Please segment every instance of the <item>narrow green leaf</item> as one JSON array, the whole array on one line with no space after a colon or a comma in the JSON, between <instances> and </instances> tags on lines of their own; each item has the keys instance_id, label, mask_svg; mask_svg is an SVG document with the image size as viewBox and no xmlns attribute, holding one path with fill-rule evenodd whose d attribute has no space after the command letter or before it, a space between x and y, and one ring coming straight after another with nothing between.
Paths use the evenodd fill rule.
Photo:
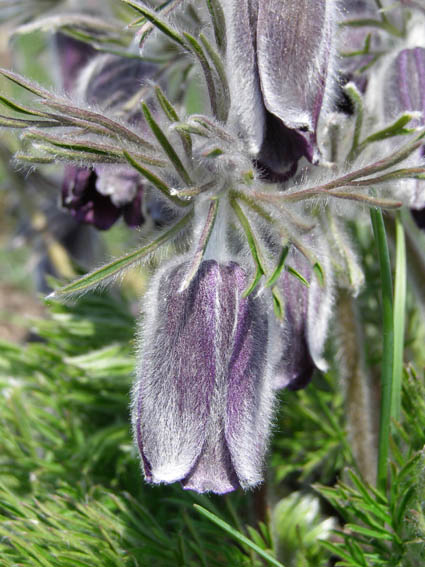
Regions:
<instances>
[{"instance_id":1,"label":"narrow green leaf","mask_svg":"<svg viewBox=\"0 0 425 567\"><path fill-rule=\"evenodd\" d=\"M285 267L286 271L297 278L301 283L307 287L310 287L310 283L297 270L291 266L286 264Z\"/></svg>"},{"instance_id":2,"label":"narrow green leaf","mask_svg":"<svg viewBox=\"0 0 425 567\"><path fill-rule=\"evenodd\" d=\"M150 10L140 3L135 0L121 0L130 6L140 13L150 22L158 29L173 41L177 43L186 49L186 45L184 41L181 36L166 24L155 12Z\"/></svg>"},{"instance_id":3,"label":"narrow green leaf","mask_svg":"<svg viewBox=\"0 0 425 567\"><path fill-rule=\"evenodd\" d=\"M15 102L1 95L0 96L0 103L2 104L11 110L15 112L32 116L37 116L45 118L47 115L41 111L33 110L18 104Z\"/></svg>"},{"instance_id":4,"label":"narrow green leaf","mask_svg":"<svg viewBox=\"0 0 425 567\"><path fill-rule=\"evenodd\" d=\"M393 368L393 383L392 408L391 415L394 420L400 421L401 409L401 397L403 366L404 342L406 314L406 243L403 225L400 217L398 214L395 221L396 229L396 251L395 274L394 299L394 345Z\"/></svg>"},{"instance_id":5,"label":"narrow green leaf","mask_svg":"<svg viewBox=\"0 0 425 567\"><path fill-rule=\"evenodd\" d=\"M24 78L18 74L8 70L0 68L0 74L24 89L42 98L47 99L52 98L53 95L47 90L42 87L36 83Z\"/></svg>"},{"instance_id":6,"label":"narrow green leaf","mask_svg":"<svg viewBox=\"0 0 425 567\"><path fill-rule=\"evenodd\" d=\"M354 532L374 539L390 541L394 540L393 534L383 529L382 531L374 530L370 528L365 527L354 524L346 524L344 528L349 529Z\"/></svg>"},{"instance_id":7,"label":"narrow green leaf","mask_svg":"<svg viewBox=\"0 0 425 567\"><path fill-rule=\"evenodd\" d=\"M389 126L369 136L363 141L361 142L361 146L365 146L370 143L387 139L394 136L401 135L412 134L415 130L403 128L414 118L411 114L406 113Z\"/></svg>"},{"instance_id":8,"label":"narrow green leaf","mask_svg":"<svg viewBox=\"0 0 425 567\"><path fill-rule=\"evenodd\" d=\"M167 98L159 86L158 85L155 89L156 96L161 107L164 112L168 118L171 122L176 123L180 122L180 119L175 109L171 103ZM192 158L192 142L191 137L189 133L179 129L175 129L180 138L187 157L190 161Z\"/></svg>"},{"instance_id":9,"label":"narrow green leaf","mask_svg":"<svg viewBox=\"0 0 425 567\"><path fill-rule=\"evenodd\" d=\"M382 213L378 208L370 211L374 235L378 253L381 277L383 341L383 348L381 378L381 400L380 415L378 461L377 484L378 489L385 494L387 486L389 442L392 404L393 353L394 334L392 279L391 266L386 233Z\"/></svg>"},{"instance_id":10,"label":"narrow green leaf","mask_svg":"<svg viewBox=\"0 0 425 567\"><path fill-rule=\"evenodd\" d=\"M198 504L194 504L194 508L201 514L214 523L236 540L250 548L263 558L267 563L276 567L283 567L285 566L245 536L239 532L227 523Z\"/></svg>"},{"instance_id":11,"label":"narrow green leaf","mask_svg":"<svg viewBox=\"0 0 425 567\"><path fill-rule=\"evenodd\" d=\"M279 277L285 263L285 261L289 252L289 246L287 245L282 247L281 255L280 255L277 266L271 277L270 277L266 283L266 287L270 287L274 285Z\"/></svg>"},{"instance_id":12,"label":"narrow green leaf","mask_svg":"<svg viewBox=\"0 0 425 567\"><path fill-rule=\"evenodd\" d=\"M132 167L133 167L142 175L149 181L170 200L174 203L180 206L185 207L189 205L191 201L185 201L176 196L171 193L171 189L167 186L165 182L149 170L145 168L139 163L136 160L132 155L125 151L124 150L123 154Z\"/></svg>"},{"instance_id":13,"label":"narrow green leaf","mask_svg":"<svg viewBox=\"0 0 425 567\"><path fill-rule=\"evenodd\" d=\"M207 86L211 107L212 112L214 116L220 119L224 118L220 115L215 84L211 68L202 47L196 39L190 34L183 31L183 35L186 40L187 44L198 59L204 75Z\"/></svg>"},{"instance_id":14,"label":"narrow green leaf","mask_svg":"<svg viewBox=\"0 0 425 567\"><path fill-rule=\"evenodd\" d=\"M28 120L16 118L0 115L0 126L11 128L24 128L37 127L37 128L48 127L46 128L56 127L60 125L59 123L54 121L40 120Z\"/></svg>"},{"instance_id":15,"label":"narrow green leaf","mask_svg":"<svg viewBox=\"0 0 425 567\"><path fill-rule=\"evenodd\" d=\"M280 289L276 286L275 285L272 289L272 296L275 316L279 319L282 320L284 316L285 310L285 304Z\"/></svg>"},{"instance_id":16,"label":"narrow green leaf","mask_svg":"<svg viewBox=\"0 0 425 567\"><path fill-rule=\"evenodd\" d=\"M181 178L187 185L191 185L192 183L189 175L179 157L175 151L159 125L153 117L147 105L143 101L142 105L142 109L146 120L153 133L174 167Z\"/></svg>"},{"instance_id":17,"label":"narrow green leaf","mask_svg":"<svg viewBox=\"0 0 425 567\"><path fill-rule=\"evenodd\" d=\"M224 15L223 10L219 1L217 0L206 0L208 9L210 13L213 24L214 34L217 46L223 55L226 51L226 24Z\"/></svg>"},{"instance_id":18,"label":"narrow green leaf","mask_svg":"<svg viewBox=\"0 0 425 567\"><path fill-rule=\"evenodd\" d=\"M325 276L323 268L319 262L315 262L313 266L313 271L317 278L321 287L324 287L325 283Z\"/></svg>"},{"instance_id":19,"label":"narrow green leaf","mask_svg":"<svg viewBox=\"0 0 425 567\"><path fill-rule=\"evenodd\" d=\"M152 152L156 155L158 151L158 148L128 128L100 113L86 109L79 108L58 100L47 100L42 102L52 108L62 113L66 116L71 116L100 125L108 129L111 133L121 137L135 144L137 147L140 146Z\"/></svg>"},{"instance_id":20,"label":"narrow green leaf","mask_svg":"<svg viewBox=\"0 0 425 567\"><path fill-rule=\"evenodd\" d=\"M243 297L246 297L254 290L261 278L265 273L264 264L261 258L261 254L253 232L249 222L241 207L237 202L235 198L231 196L230 199L230 203L235 212L242 227L245 233L248 243L256 268L256 273L253 281L243 293Z\"/></svg>"},{"instance_id":21,"label":"narrow green leaf","mask_svg":"<svg viewBox=\"0 0 425 567\"><path fill-rule=\"evenodd\" d=\"M230 97L226 71L225 70L224 63L220 56L211 45L205 35L202 32L199 37L208 55L213 63L218 76L221 82L221 103L222 109L220 109L220 118L222 121L226 121L230 104Z\"/></svg>"},{"instance_id":22,"label":"narrow green leaf","mask_svg":"<svg viewBox=\"0 0 425 567\"><path fill-rule=\"evenodd\" d=\"M56 299L78 293L82 293L99 284L116 276L142 259L178 234L191 220L193 216L193 209L188 214L183 217L178 223L155 240L147 245L128 254L110 263L55 291L47 297L50 299Z\"/></svg>"}]
</instances>

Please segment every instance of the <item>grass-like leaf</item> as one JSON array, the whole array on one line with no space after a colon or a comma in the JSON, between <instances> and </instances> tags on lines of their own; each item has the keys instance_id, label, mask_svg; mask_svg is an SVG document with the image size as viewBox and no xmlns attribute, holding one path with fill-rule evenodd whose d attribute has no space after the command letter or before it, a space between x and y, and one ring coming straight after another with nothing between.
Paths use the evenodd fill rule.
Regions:
<instances>
[{"instance_id":1,"label":"grass-like leaf","mask_svg":"<svg viewBox=\"0 0 425 567\"><path fill-rule=\"evenodd\" d=\"M104 266L53 292L48 298L55 299L85 292L90 289L96 287L109 281L144 258L149 254L174 237L190 222L193 216L193 211L191 211L186 215L175 225L169 230L165 232L158 238L149 244L126 255Z\"/></svg>"},{"instance_id":2,"label":"grass-like leaf","mask_svg":"<svg viewBox=\"0 0 425 567\"><path fill-rule=\"evenodd\" d=\"M155 93L158 101L162 109L170 122L177 123L181 121L175 109L162 90L158 85L155 89ZM187 157L190 161L192 157L192 142L191 137L189 133L182 130L175 129L180 138Z\"/></svg>"},{"instance_id":3,"label":"grass-like leaf","mask_svg":"<svg viewBox=\"0 0 425 567\"><path fill-rule=\"evenodd\" d=\"M256 268L256 273L252 282L243 293L243 297L247 297L255 288L258 284L262 276L266 274L265 265L261 253L260 246L255 237L248 219L237 201L233 196L230 200L231 205L244 231Z\"/></svg>"},{"instance_id":4,"label":"grass-like leaf","mask_svg":"<svg viewBox=\"0 0 425 567\"><path fill-rule=\"evenodd\" d=\"M393 373L392 387L393 391L392 400L392 408L391 415L397 422L400 418L401 408L401 397L403 366L404 340L405 329L406 291L406 244L403 225L399 216L397 216L395 221L396 225L396 251L395 274L394 299L394 340Z\"/></svg>"},{"instance_id":5,"label":"grass-like leaf","mask_svg":"<svg viewBox=\"0 0 425 567\"><path fill-rule=\"evenodd\" d=\"M187 49L186 45L180 34L173 30L163 19L159 17L157 13L149 9L145 6L139 2L135 0L121 0L125 3L130 6L137 11L170 39L186 49Z\"/></svg>"},{"instance_id":6,"label":"grass-like leaf","mask_svg":"<svg viewBox=\"0 0 425 567\"><path fill-rule=\"evenodd\" d=\"M192 35L183 31L183 35L189 48L196 56L202 68L207 86L211 107L212 113L216 118L223 119L220 112L214 78L212 71L207 58L201 45Z\"/></svg>"},{"instance_id":7,"label":"grass-like leaf","mask_svg":"<svg viewBox=\"0 0 425 567\"><path fill-rule=\"evenodd\" d=\"M207 6L210 13L213 24L214 33L217 46L222 54L224 54L226 50L226 24L224 15L222 7L218 0L206 0Z\"/></svg>"},{"instance_id":8,"label":"grass-like leaf","mask_svg":"<svg viewBox=\"0 0 425 567\"><path fill-rule=\"evenodd\" d=\"M180 177L188 185L192 184L190 177L182 162L158 123L154 118L148 107L145 103L142 103L142 109L146 120L153 133Z\"/></svg>"},{"instance_id":9,"label":"grass-like leaf","mask_svg":"<svg viewBox=\"0 0 425 567\"><path fill-rule=\"evenodd\" d=\"M152 172L144 167L128 152L124 151L123 154L127 160L129 164L133 167L150 182L163 194L176 205L183 207L190 205L190 201L186 201L181 199L177 196L173 195L170 189L165 182Z\"/></svg>"},{"instance_id":10,"label":"grass-like leaf","mask_svg":"<svg viewBox=\"0 0 425 567\"><path fill-rule=\"evenodd\" d=\"M276 567L285 567L282 563L278 561L268 553L262 549L256 544L231 526L226 522L198 504L194 504L194 508L201 514L203 515L222 529L238 542L249 547L265 560L269 565L273 565Z\"/></svg>"}]
</instances>

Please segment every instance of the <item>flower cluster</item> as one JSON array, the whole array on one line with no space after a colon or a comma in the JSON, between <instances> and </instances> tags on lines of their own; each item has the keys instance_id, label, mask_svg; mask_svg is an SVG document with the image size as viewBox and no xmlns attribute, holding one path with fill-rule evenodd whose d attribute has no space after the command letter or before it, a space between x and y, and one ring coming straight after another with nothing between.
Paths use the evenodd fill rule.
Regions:
<instances>
[{"instance_id":1,"label":"flower cluster","mask_svg":"<svg viewBox=\"0 0 425 567\"><path fill-rule=\"evenodd\" d=\"M82 292L119 275L126 268L148 257L165 243L172 243L144 301L138 367L132 406L134 434L147 482L160 483L182 482L184 488L222 493L241 487L250 488L261 482L277 390L304 388L316 369L327 369L324 353L336 291L342 287L356 295L364 279L344 223L369 207L396 209L403 205L423 207L423 119L425 95L425 48L408 44L417 36L417 23L423 16L413 3L406 3L389 16L366 2L340 4L333 0L211 0L185 12L183 1L169 1L151 9L138 0L122 0L137 13L134 38L126 42L124 32L119 54L96 55L93 46L116 44L115 27L109 23L100 30L77 17L75 30L84 29L92 46L59 37L64 94L53 93L7 70L1 73L34 95L33 107L23 109L24 118L2 117L2 125L23 129L23 147L15 159L32 163L66 162L62 202L76 218L106 230L122 215L130 226L139 226L158 202L164 212L161 230L145 246L57 291L56 296ZM191 113L185 90L196 89L203 103L203 113ZM378 88L368 74L373 64L385 78ZM69 33L71 20L65 16L63 26ZM415 11L415 27L406 17ZM356 23L355 33L351 33L350 16ZM352 53L338 54L351 46Z\"/></svg>"}]
</instances>

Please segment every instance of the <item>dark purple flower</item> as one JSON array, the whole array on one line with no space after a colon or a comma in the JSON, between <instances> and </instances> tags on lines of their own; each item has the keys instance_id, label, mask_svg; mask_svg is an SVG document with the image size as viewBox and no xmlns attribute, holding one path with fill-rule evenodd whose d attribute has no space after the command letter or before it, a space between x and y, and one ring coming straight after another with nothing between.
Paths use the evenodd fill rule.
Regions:
<instances>
[{"instance_id":1,"label":"dark purple flower","mask_svg":"<svg viewBox=\"0 0 425 567\"><path fill-rule=\"evenodd\" d=\"M312 162L317 160L316 130L319 116L330 81L330 69L333 53L333 38L336 32L336 3L332 0L253 0L230 0L225 4L228 41L228 62L231 98L231 117L237 123L249 142L251 151L266 178L284 179L295 173L298 161L303 155Z\"/></svg>"},{"instance_id":2,"label":"dark purple flower","mask_svg":"<svg viewBox=\"0 0 425 567\"><path fill-rule=\"evenodd\" d=\"M73 92L78 75L91 58L95 55L96 51L88 44L73 38L63 33L57 33L55 37L55 41L59 62L63 86L64 90L69 93Z\"/></svg>"},{"instance_id":3,"label":"dark purple flower","mask_svg":"<svg viewBox=\"0 0 425 567\"><path fill-rule=\"evenodd\" d=\"M142 212L142 199L143 189L140 183L134 186L134 194L126 201L120 204L114 203L111 195L100 192L98 188L100 178L97 171L68 165L65 169L64 179L62 187L62 205L71 212L72 216L80 222L91 224L101 230L107 230L115 223L122 214L128 225L133 227L140 226L144 220ZM119 180L115 180L119 185Z\"/></svg>"},{"instance_id":4,"label":"dark purple flower","mask_svg":"<svg viewBox=\"0 0 425 567\"><path fill-rule=\"evenodd\" d=\"M297 250L292 249L287 259L288 264L294 268L310 283L309 288L293 275L284 270L278 282L278 286L284 301L284 318L279 330L281 354L275 368L275 387L296 390L304 387L311 381L315 367L325 371L327 365L323 358L323 349L326 341L329 322L332 306L332 287L330 279L330 271L326 269L326 281L320 282L309 261Z\"/></svg>"},{"instance_id":5,"label":"dark purple flower","mask_svg":"<svg viewBox=\"0 0 425 567\"><path fill-rule=\"evenodd\" d=\"M238 264L219 265L215 260L203 261L195 278L184 292L178 290L189 266L185 263L163 269L156 278L146 302L147 314L142 333L143 341L133 398L133 420L135 439L141 455L146 480L154 484L181 481L184 488L202 492L226 493L239 487L248 488L261 482L263 457L266 451L274 400L271 379L267 378L268 318L262 299L253 297L243 298L242 293L249 282L244 271Z\"/></svg>"}]
</instances>

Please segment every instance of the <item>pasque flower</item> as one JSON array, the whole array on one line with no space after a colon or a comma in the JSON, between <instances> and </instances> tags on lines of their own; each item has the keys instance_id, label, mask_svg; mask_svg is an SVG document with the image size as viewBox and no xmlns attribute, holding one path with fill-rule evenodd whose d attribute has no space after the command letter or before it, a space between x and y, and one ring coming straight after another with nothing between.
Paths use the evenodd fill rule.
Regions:
<instances>
[{"instance_id":1,"label":"pasque flower","mask_svg":"<svg viewBox=\"0 0 425 567\"><path fill-rule=\"evenodd\" d=\"M205 260L189 287L180 293L179 288L187 270L187 262L166 267L158 274L146 300L147 316L143 326L143 344L139 354L140 360L133 397L133 421L135 438L141 455L146 480L153 483L171 483L180 480L184 487L200 492L211 491L222 494L241 486L247 489L262 481L262 463L266 449L273 407L273 390L267 363L269 336L267 311L262 300L253 296L241 297L248 280L245 272L237 263L220 264L213 260Z\"/></svg>"},{"instance_id":2,"label":"pasque flower","mask_svg":"<svg viewBox=\"0 0 425 567\"><path fill-rule=\"evenodd\" d=\"M410 123L414 126L425 126L425 47L418 47L410 49L405 49L400 52L392 59L385 72L385 78L384 87L386 95L384 99L384 115L388 118L394 118L405 112L418 112L418 117ZM425 180L420 179L409 182L414 186L412 198L412 213L418 225L423 228L425 224ZM425 159L425 145L419 149L420 158Z\"/></svg>"},{"instance_id":3,"label":"pasque flower","mask_svg":"<svg viewBox=\"0 0 425 567\"><path fill-rule=\"evenodd\" d=\"M334 49L333 42L336 32L336 3L332 0L301 0L229 0L225 5L228 39L228 60L231 101L231 116L237 123L249 142L253 156L264 173L264 177L285 179L295 172L298 160L303 156L314 162L319 156L316 141L317 124L321 110L326 105L331 86Z\"/></svg>"},{"instance_id":4,"label":"pasque flower","mask_svg":"<svg viewBox=\"0 0 425 567\"><path fill-rule=\"evenodd\" d=\"M112 166L99 167L94 170L66 165L62 187L62 206L69 211L77 221L92 225L101 230L108 230L122 215L127 225L131 227L140 226L144 220L142 209L143 186L139 177L130 168L119 168ZM116 194L115 187L119 188L122 196Z\"/></svg>"},{"instance_id":5,"label":"pasque flower","mask_svg":"<svg viewBox=\"0 0 425 567\"><path fill-rule=\"evenodd\" d=\"M311 264L300 252L293 248L288 255L288 263L298 271L309 282L309 286L302 282L286 271L281 274L278 285L284 299L285 307L284 318L280 325L278 335L280 342L276 339L276 347L280 353L278 360L274 368L274 383L276 388L287 388L291 390L296 390L305 387L310 382L315 368L326 371L327 365L323 357L323 351L328 333L328 325L332 310L332 286L330 269L325 270L326 279L321 281L315 273Z\"/></svg>"},{"instance_id":6,"label":"pasque flower","mask_svg":"<svg viewBox=\"0 0 425 567\"><path fill-rule=\"evenodd\" d=\"M64 90L85 100L87 104L98 106L129 122L141 121L141 111L139 105L128 103L142 88L142 82L154 72L156 67L150 63L113 55L95 56L95 50L89 45L60 33L56 36L56 42ZM62 188L62 205L80 222L91 224L101 230L107 230L122 216L129 227L138 227L145 221L142 210L143 184L142 177L130 167L104 164L91 168L66 166Z\"/></svg>"}]
</instances>

